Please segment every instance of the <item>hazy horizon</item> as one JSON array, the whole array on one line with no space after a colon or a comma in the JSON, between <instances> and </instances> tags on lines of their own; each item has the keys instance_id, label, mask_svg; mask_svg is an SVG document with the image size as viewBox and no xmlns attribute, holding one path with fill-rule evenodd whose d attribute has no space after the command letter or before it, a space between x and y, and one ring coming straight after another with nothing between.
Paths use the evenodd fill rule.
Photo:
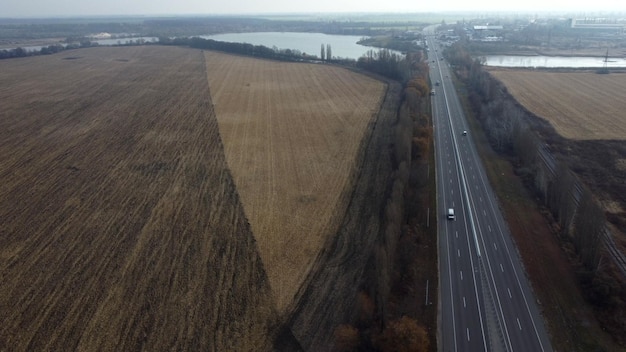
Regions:
<instances>
[{"instance_id":1,"label":"hazy horizon","mask_svg":"<svg viewBox=\"0 0 626 352\"><path fill-rule=\"evenodd\" d=\"M317 14L367 13L474 12L526 12L539 13L543 12L600 14L613 13L626 14L626 2L619 0L607 0L597 4L588 2L572 4L569 0L557 0L549 2L538 0L529 0L521 2L482 0L471 2L456 0L427 1L422 3L406 0L397 0L379 1L370 0L339 2L332 0L321 0L304 4L287 0L267 0L263 2L251 0L234 0L226 2L211 0L154 1L148 0L137 0L133 1L113 0L102 2L74 0L62 0L51 2L44 0L2 0L2 10L0 18L105 16L144 16L209 15L262 15Z\"/></svg>"}]
</instances>

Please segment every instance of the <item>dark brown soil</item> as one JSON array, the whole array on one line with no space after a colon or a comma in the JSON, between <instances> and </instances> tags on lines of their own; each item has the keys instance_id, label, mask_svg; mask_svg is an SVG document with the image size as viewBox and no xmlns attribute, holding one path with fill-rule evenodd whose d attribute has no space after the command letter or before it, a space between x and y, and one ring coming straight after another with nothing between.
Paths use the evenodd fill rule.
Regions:
<instances>
[{"instance_id":1,"label":"dark brown soil","mask_svg":"<svg viewBox=\"0 0 626 352\"><path fill-rule=\"evenodd\" d=\"M99 350L104 351L165 350L208 351L270 350L278 319L263 265L227 165L206 79L204 58L200 51L171 47L86 48L70 55L77 58L69 61L57 55L0 61L0 102L0 328L0 351L42 351Z\"/></svg>"}]
</instances>

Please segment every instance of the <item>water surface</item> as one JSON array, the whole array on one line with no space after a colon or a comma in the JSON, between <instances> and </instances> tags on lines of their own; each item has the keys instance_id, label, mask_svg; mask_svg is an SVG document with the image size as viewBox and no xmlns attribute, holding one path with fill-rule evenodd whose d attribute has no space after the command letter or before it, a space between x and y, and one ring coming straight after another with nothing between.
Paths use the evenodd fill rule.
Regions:
<instances>
[{"instance_id":1,"label":"water surface","mask_svg":"<svg viewBox=\"0 0 626 352\"><path fill-rule=\"evenodd\" d=\"M326 47L327 43L331 46L332 56L335 58L344 58L357 59L362 56L369 50L379 51L379 48L364 46L356 43L363 38L363 36L345 35L331 35L320 33L280 32L253 32L249 33L230 33L200 36L201 38L227 42L246 43L254 45L261 45L271 48L298 50L303 53L320 57L322 44Z\"/></svg>"}]
</instances>

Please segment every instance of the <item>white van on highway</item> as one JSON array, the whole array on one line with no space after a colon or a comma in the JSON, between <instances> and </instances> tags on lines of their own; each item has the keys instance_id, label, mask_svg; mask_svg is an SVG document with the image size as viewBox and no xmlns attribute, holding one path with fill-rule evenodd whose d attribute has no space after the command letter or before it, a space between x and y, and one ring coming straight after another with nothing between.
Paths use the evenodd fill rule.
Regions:
<instances>
[{"instance_id":1,"label":"white van on highway","mask_svg":"<svg viewBox=\"0 0 626 352\"><path fill-rule=\"evenodd\" d=\"M447 217L448 220L455 220L455 218L454 209L452 208L448 208Z\"/></svg>"}]
</instances>

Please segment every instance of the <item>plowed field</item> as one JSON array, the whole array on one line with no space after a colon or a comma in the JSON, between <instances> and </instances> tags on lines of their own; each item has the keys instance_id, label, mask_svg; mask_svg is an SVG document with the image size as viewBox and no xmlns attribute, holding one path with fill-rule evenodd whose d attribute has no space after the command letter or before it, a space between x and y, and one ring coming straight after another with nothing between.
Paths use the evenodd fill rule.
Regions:
<instances>
[{"instance_id":1,"label":"plowed field","mask_svg":"<svg viewBox=\"0 0 626 352\"><path fill-rule=\"evenodd\" d=\"M309 277L327 267L329 253L355 252L365 258L377 233L378 218L388 176L376 162L390 162L384 153L397 106L396 98L387 100L381 132L365 158L364 136L372 136L386 87L385 83L330 65L281 63L174 47L146 46L74 50L52 55L0 61L0 351L136 350L227 351L258 351L299 348L293 336L310 344L309 331L316 330L316 343L332 341L332 330L349 309L364 262L329 270L317 282ZM363 175L361 161L367 159L370 171ZM356 230L338 237L341 228ZM292 322L297 321L297 334L292 334Z\"/></svg>"},{"instance_id":2,"label":"plowed field","mask_svg":"<svg viewBox=\"0 0 626 352\"><path fill-rule=\"evenodd\" d=\"M207 52L206 57L208 79L228 163L256 239L269 279L279 311L290 304L329 235L334 234L345 213L357 154L366 129L378 112L385 89L385 83L333 66L311 64L285 63Z\"/></svg>"},{"instance_id":3,"label":"plowed field","mask_svg":"<svg viewBox=\"0 0 626 352\"><path fill-rule=\"evenodd\" d=\"M589 72L546 72L538 71L489 69L491 73L505 84L510 93L528 110L550 122L559 134L566 138L584 140L612 139L619 140L626 140L626 100L623 95L626 90L626 74L622 73L600 74Z\"/></svg>"},{"instance_id":4,"label":"plowed field","mask_svg":"<svg viewBox=\"0 0 626 352\"><path fill-rule=\"evenodd\" d=\"M228 170L209 93L203 54L199 51L170 47L132 47L124 48L91 48L49 56L0 61L0 351L60 351L83 350L125 351L143 350L220 351L271 350L276 314L267 278L251 231Z\"/></svg>"}]
</instances>

